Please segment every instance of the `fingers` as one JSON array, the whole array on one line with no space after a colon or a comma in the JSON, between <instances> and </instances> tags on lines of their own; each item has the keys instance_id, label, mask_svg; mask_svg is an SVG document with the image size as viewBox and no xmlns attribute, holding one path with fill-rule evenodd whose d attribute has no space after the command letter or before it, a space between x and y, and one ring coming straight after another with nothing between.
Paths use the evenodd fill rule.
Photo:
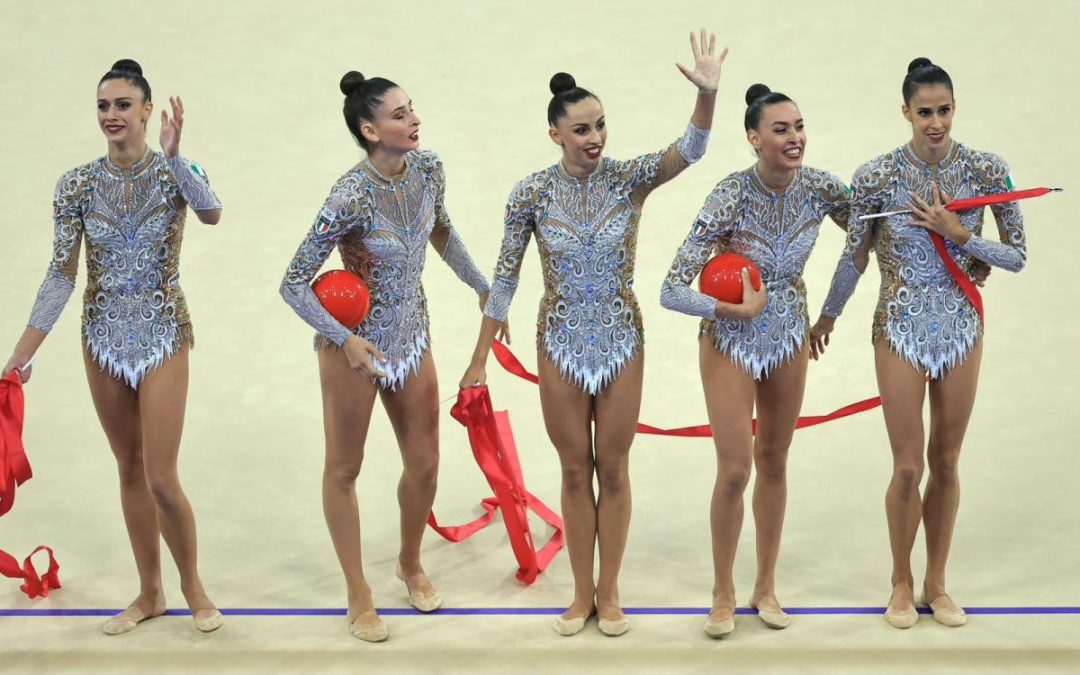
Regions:
<instances>
[{"instance_id":1,"label":"fingers","mask_svg":"<svg viewBox=\"0 0 1080 675\"><path fill-rule=\"evenodd\" d=\"M719 59L720 64L722 65L726 59L727 56L729 51L728 47L724 47L721 52Z\"/></svg>"},{"instance_id":2,"label":"fingers","mask_svg":"<svg viewBox=\"0 0 1080 675\"><path fill-rule=\"evenodd\" d=\"M700 50L703 55L707 52L707 46L708 42L706 30L702 27L700 30L699 46Z\"/></svg>"},{"instance_id":3,"label":"fingers","mask_svg":"<svg viewBox=\"0 0 1080 675\"><path fill-rule=\"evenodd\" d=\"M687 79L692 81L691 75L692 71L691 71L680 63L676 63L677 67L680 71Z\"/></svg>"},{"instance_id":4,"label":"fingers","mask_svg":"<svg viewBox=\"0 0 1080 675\"><path fill-rule=\"evenodd\" d=\"M170 97L169 100L173 113L173 117L177 126L181 127L183 123L183 105L181 99L178 97Z\"/></svg>"},{"instance_id":5,"label":"fingers","mask_svg":"<svg viewBox=\"0 0 1080 675\"><path fill-rule=\"evenodd\" d=\"M715 55L716 38L715 34L710 34L708 53L711 57Z\"/></svg>"},{"instance_id":6,"label":"fingers","mask_svg":"<svg viewBox=\"0 0 1080 675\"><path fill-rule=\"evenodd\" d=\"M368 343L366 347L367 347L367 352L373 356L377 360L381 361L385 361L386 359L385 355L375 346L372 344Z\"/></svg>"},{"instance_id":7,"label":"fingers","mask_svg":"<svg viewBox=\"0 0 1080 675\"><path fill-rule=\"evenodd\" d=\"M696 34L692 30L690 33L690 39L692 51L696 60L696 58L701 56L701 52Z\"/></svg>"}]
</instances>

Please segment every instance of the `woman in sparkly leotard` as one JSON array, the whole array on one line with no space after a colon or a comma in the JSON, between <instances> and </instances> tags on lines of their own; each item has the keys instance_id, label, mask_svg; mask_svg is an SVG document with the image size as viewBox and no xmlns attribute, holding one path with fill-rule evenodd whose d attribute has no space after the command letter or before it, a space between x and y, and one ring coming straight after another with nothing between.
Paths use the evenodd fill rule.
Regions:
<instances>
[{"instance_id":1,"label":"woman in sparkly leotard","mask_svg":"<svg viewBox=\"0 0 1080 675\"><path fill-rule=\"evenodd\" d=\"M579 632L592 612L598 613L600 630L610 635L624 634L629 625L620 607L617 579L629 527L631 504L627 462L640 407L643 364L643 339L640 314L632 288L638 223L645 198L658 186L675 177L704 154L724 53L715 58L715 39L701 32L701 44L691 35L696 67L679 69L697 88L696 107L686 132L667 149L624 162L601 157L607 134L601 102L564 72L552 77L548 117L550 138L563 149L561 161L520 181L511 193L506 211L504 240L472 363L461 380L461 387L483 383L490 344L506 318L528 242L535 235L542 259L545 290L539 313L537 338L541 403L548 433L558 452L562 469L562 506L575 585L574 601L553 627L563 636ZM599 579L593 579L593 563L597 539L600 552ZM599 500L593 493L594 475L600 486Z\"/></svg>"},{"instance_id":2,"label":"woman in sparkly leotard","mask_svg":"<svg viewBox=\"0 0 1080 675\"><path fill-rule=\"evenodd\" d=\"M702 318L699 340L701 376L717 455L717 475L710 508L715 572L712 607L705 629L710 636L721 637L734 630L735 595L733 565L743 514L743 496L753 462L756 468L753 503L758 559L757 581L750 602L768 627L783 628L790 624L775 595L775 571L786 503L786 461L803 397L809 353L809 321L802 273L825 216L846 228L849 206L848 192L840 178L822 170L802 166L806 138L800 109L785 95L756 84L747 91L744 127L759 160L751 168L733 173L716 185L677 255L662 289L661 302L665 307ZM747 257L759 269L765 288L755 293L744 275L743 304L724 303L696 291L690 286L712 254L734 252ZM756 435L750 431L755 405L759 422Z\"/></svg>"},{"instance_id":3,"label":"woman in sparkly leotard","mask_svg":"<svg viewBox=\"0 0 1080 675\"><path fill-rule=\"evenodd\" d=\"M913 60L903 83L903 113L912 126L912 139L903 146L869 161L856 172L852 185L854 192L847 242L820 317L811 332L817 350L824 349L827 338L868 263L870 250L875 251L882 280L872 333L878 381L894 463L892 479L885 497L893 561L892 593L885 616L893 627L908 628L918 620L910 555L921 519L925 524L927 564L922 597L940 623L956 627L967 621L963 609L946 594L945 571L959 500L957 460L973 406L982 352L983 322L935 250L930 232L943 236L946 251L964 273L976 276L979 262L1017 272L1025 264L1026 246L1021 212L1015 201L991 206L1001 242L982 238L983 208L953 214L941 206L950 199L997 193L1009 190L1009 169L1000 156L973 150L950 139L955 103L951 80L944 70L925 59ZM924 462L923 402L929 390L931 430L925 452L931 473L921 502L919 492ZM915 212L860 221L857 216L911 207Z\"/></svg>"},{"instance_id":4,"label":"woman in sparkly leotard","mask_svg":"<svg viewBox=\"0 0 1080 675\"><path fill-rule=\"evenodd\" d=\"M435 365L432 358L426 301L420 281L429 242L460 278L479 295L482 308L490 289L452 226L444 204L446 178L441 161L433 152L419 150L419 119L406 92L385 78L366 79L354 70L341 79L346 125L368 155L336 182L285 274L280 292L288 303L315 330L322 387L326 442L323 501L327 524L347 582L350 630L355 637L372 642L387 639L387 629L376 613L362 565L355 483L364 455L365 439L376 394L380 395L398 440L404 467L398 491L401 514L401 544L396 573L406 584L411 604L421 611L434 611L442 603L420 563L420 545L435 494L438 466L438 394ZM370 289L371 309L356 330L346 329L321 306L308 284L336 246L347 269L361 276Z\"/></svg>"},{"instance_id":5,"label":"woman in sparkly leotard","mask_svg":"<svg viewBox=\"0 0 1080 675\"><path fill-rule=\"evenodd\" d=\"M162 111L161 153L150 150L146 142L146 124L153 110L150 88L137 62L122 59L100 79L97 94L98 123L108 141L107 155L66 172L57 183L54 199L55 236L52 260L34 305L29 324L3 371L26 365L58 319L74 288L80 248L85 240L87 276L82 325L85 365L92 399L119 468L123 512L140 579L140 593L127 609L106 621L102 629L110 635L132 631L140 621L162 615L166 611L160 569L160 537L164 537L179 569L182 589L198 630L209 632L221 626L222 617L207 596L197 570L195 520L178 479L177 462L188 385L188 353L193 341L192 325L179 281L179 256L188 206L202 223L217 224L222 208L201 167L178 154L184 110L180 98L170 99L173 117Z\"/></svg>"}]
</instances>

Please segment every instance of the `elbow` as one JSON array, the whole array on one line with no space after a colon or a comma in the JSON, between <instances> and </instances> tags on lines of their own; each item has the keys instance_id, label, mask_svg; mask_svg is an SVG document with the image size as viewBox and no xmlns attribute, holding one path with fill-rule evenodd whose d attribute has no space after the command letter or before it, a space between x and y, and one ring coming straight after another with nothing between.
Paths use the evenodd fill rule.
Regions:
<instances>
[{"instance_id":1,"label":"elbow","mask_svg":"<svg viewBox=\"0 0 1080 675\"><path fill-rule=\"evenodd\" d=\"M197 218L204 224L211 225L217 225L220 220L222 209L214 209L201 211L197 211L196 214Z\"/></svg>"},{"instance_id":2,"label":"elbow","mask_svg":"<svg viewBox=\"0 0 1080 675\"><path fill-rule=\"evenodd\" d=\"M663 308L670 310L675 309L675 298L676 290L673 284L666 279L661 288L660 297L660 303Z\"/></svg>"}]
</instances>

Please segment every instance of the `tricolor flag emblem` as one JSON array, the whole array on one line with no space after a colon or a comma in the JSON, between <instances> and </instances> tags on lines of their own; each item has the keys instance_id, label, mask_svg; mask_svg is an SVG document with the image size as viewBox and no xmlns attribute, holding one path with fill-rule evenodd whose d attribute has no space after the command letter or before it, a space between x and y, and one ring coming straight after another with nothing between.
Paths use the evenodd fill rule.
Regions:
<instances>
[{"instance_id":1,"label":"tricolor flag emblem","mask_svg":"<svg viewBox=\"0 0 1080 675\"><path fill-rule=\"evenodd\" d=\"M330 229L336 219L336 216L328 207L321 210L315 225L315 230L316 234L321 235L326 234Z\"/></svg>"},{"instance_id":2,"label":"tricolor flag emblem","mask_svg":"<svg viewBox=\"0 0 1080 675\"><path fill-rule=\"evenodd\" d=\"M1005 185L1008 191L1014 191L1014 181L1011 173L1006 176L1005 181Z\"/></svg>"}]
</instances>

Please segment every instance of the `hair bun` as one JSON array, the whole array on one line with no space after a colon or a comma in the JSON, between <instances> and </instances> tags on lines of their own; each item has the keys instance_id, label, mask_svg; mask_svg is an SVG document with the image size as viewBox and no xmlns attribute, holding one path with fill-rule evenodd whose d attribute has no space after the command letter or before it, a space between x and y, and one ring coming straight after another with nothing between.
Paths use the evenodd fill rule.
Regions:
<instances>
[{"instance_id":1,"label":"hair bun","mask_svg":"<svg viewBox=\"0 0 1080 675\"><path fill-rule=\"evenodd\" d=\"M359 71L348 71L342 78L339 85L340 90L345 96L349 96L359 90L365 83L365 78Z\"/></svg>"},{"instance_id":2,"label":"hair bun","mask_svg":"<svg viewBox=\"0 0 1080 675\"><path fill-rule=\"evenodd\" d=\"M115 62L111 67L111 71L126 72L134 73L135 75L142 76L143 72L139 63L131 59L122 59Z\"/></svg>"},{"instance_id":3,"label":"hair bun","mask_svg":"<svg viewBox=\"0 0 1080 675\"><path fill-rule=\"evenodd\" d=\"M555 95L577 88L577 84L573 76L567 73L559 72L554 75L550 80L549 87L552 94Z\"/></svg>"},{"instance_id":4,"label":"hair bun","mask_svg":"<svg viewBox=\"0 0 1080 675\"><path fill-rule=\"evenodd\" d=\"M758 83L750 86L747 90L745 96L745 101L748 106L752 105L758 99L772 92L765 84Z\"/></svg>"},{"instance_id":5,"label":"hair bun","mask_svg":"<svg viewBox=\"0 0 1080 675\"><path fill-rule=\"evenodd\" d=\"M930 59L924 57L920 57L911 61L908 66L907 70L908 74L919 68L934 66Z\"/></svg>"}]
</instances>

